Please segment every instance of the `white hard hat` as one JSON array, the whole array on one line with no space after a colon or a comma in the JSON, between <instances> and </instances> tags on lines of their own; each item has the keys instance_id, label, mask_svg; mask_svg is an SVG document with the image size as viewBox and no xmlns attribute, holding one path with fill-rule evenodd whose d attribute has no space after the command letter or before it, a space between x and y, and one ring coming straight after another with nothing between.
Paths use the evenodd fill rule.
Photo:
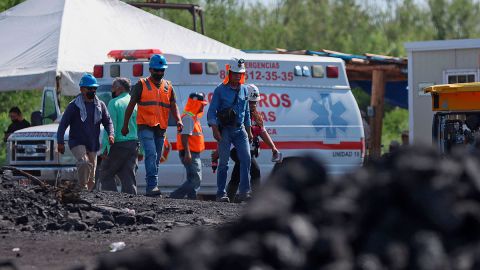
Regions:
<instances>
[{"instance_id":1,"label":"white hard hat","mask_svg":"<svg viewBox=\"0 0 480 270\"><path fill-rule=\"evenodd\" d=\"M245 64L245 60L243 59L232 58L229 64L230 66L230 71L238 73L245 73L246 71Z\"/></svg>"},{"instance_id":2,"label":"white hard hat","mask_svg":"<svg viewBox=\"0 0 480 270\"><path fill-rule=\"evenodd\" d=\"M247 85L248 93L248 100L251 101L259 101L260 99L260 95L259 90L257 86L253 84L249 84Z\"/></svg>"}]
</instances>

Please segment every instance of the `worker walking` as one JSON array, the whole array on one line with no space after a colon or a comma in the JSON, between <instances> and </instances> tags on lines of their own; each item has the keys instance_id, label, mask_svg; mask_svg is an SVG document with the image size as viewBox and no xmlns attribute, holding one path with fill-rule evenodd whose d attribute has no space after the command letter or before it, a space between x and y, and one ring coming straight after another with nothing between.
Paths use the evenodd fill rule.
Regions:
<instances>
[{"instance_id":1,"label":"worker walking","mask_svg":"<svg viewBox=\"0 0 480 270\"><path fill-rule=\"evenodd\" d=\"M126 136L129 132L129 121L136 105L138 104L137 121L139 141L144 150L145 154L146 184L147 182L146 193L147 196L157 196L161 194L158 184L158 169L165 139L165 134L168 124L168 119L171 111L176 121L177 129L181 130L183 126L176 102L176 96L171 82L163 79L165 71L168 67L167 62L164 56L157 54L151 57L149 64L150 77L139 80L132 90L131 94L131 98L126 110L122 130L122 135Z\"/></svg>"},{"instance_id":2,"label":"worker walking","mask_svg":"<svg viewBox=\"0 0 480 270\"><path fill-rule=\"evenodd\" d=\"M95 184L95 173L97 153L100 147L99 137L100 133L100 123L104 126L105 131L108 135L108 144L114 144L114 131L111 119L106 106L96 95L96 90L98 86L96 78L92 74L85 73L82 77L79 84L81 93L68 105L61 119L57 132L58 153L64 154L65 150L64 141L64 137L67 127L70 127L68 144L71 151L77 162L78 183L80 189L91 191Z\"/></svg>"},{"instance_id":3,"label":"worker walking","mask_svg":"<svg viewBox=\"0 0 480 270\"><path fill-rule=\"evenodd\" d=\"M199 120L203 115L203 111L204 107L207 103L205 95L202 93L191 93L187 101L182 118L184 126L182 131L177 134L177 145L179 152L180 158L186 170L186 181L178 188L170 194L170 198L181 199L186 196L189 199L196 199L198 190L202 179L202 166L200 156L201 152L205 149L204 142L204 138L201 125Z\"/></svg>"},{"instance_id":4,"label":"worker walking","mask_svg":"<svg viewBox=\"0 0 480 270\"><path fill-rule=\"evenodd\" d=\"M108 108L113 124L115 132L114 137L114 143L111 147L107 142L107 135L104 133L102 152L102 161L99 180L101 181L102 190L113 191L117 191L115 176L118 177L121 183L121 192L132 194L137 194L136 179L137 157L139 146L136 121L137 117L137 108L135 108L128 123L129 133L124 137L120 131L124 121L125 111L131 99L129 93L131 84L129 78L117 78L113 81L111 90L113 99L108 103Z\"/></svg>"},{"instance_id":5,"label":"worker walking","mask_svg":"<svg viewBox=\"0 0 480 270\"><path fill-rule=\"evenodd\" d=\"M257 109L258 102L260 101L260 93L258 87L253 84L247 85L248 93L248 99L251 121L251 127L253 138L251 147L250 184L254 192L260 183L261 174L259 165L257 164L256 157L258 157L260 145L259 138L260 138L269 146L272 151L272 160L277 162L281 161L281 154L276 147L273 141L265 128L262 116ZM230 153L230 156L235 163L227 189L227 195L230 201L235 201L235 196L237 192L240 180L240 163L236 148L233 148Z\"/></svg>"},{"instance_id":6,"label":"worker walking","mask_svg":"<svg viewBox=\"0 0 480 270\"><path fill-rule=\"evenodd\" d=\"M249 177L251 160L249 142L252 138L250 116L248 104L247 88L243 85L245 80L245 72L246 72L244 60L233 58L227 68L227 74L224 81L215 90L208 110L207 117L208 123L212 128L214 138L218 141L218 145L219 163L217 177L217 192L216 197L217 201L226 202L230 202L225 190L228 168L228 162L230 154L230 148L233 143L237 151L240 163L240 174L239 201L244 201L250 199L250 184Z\"/></svg>"}]
</instances>

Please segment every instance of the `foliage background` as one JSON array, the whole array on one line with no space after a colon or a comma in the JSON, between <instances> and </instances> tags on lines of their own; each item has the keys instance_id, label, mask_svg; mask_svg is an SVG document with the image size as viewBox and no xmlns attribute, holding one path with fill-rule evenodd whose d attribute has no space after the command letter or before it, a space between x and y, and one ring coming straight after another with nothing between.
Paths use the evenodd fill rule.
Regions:
<instances>
[{"instance_id":1,"label":"foliage background","mask_svg":"<svg viewBox=\"0 0 480 270\"><path fill-rule=\"evenodd\" d=\"M412 41L475 38L480 38L480 0L278 0L268 6L259 1L221 0L168 0L169 3L197 3L204 9L206 35L234 47L242 49L273 49L277 48L318 50L325 49L357 54L370 53L398 56L405 56L404 42ZM0 128L6 129L9 123L8 111L11 106L19 106L27 117L40 106L41 94L39 90L0 93ZM408 111L386 105L382 142L387 147L391 139L400 140L400 132L408 128ZM193 25L191 16L187 11L169 10L147 10L152 13L191 29ZM355 89L354 93L361 109L365 109L370 99L362 92ZM0 12L24 1L22 0L0 0ZM5 158L5 151L3 143L0 148L0 164Z\"/></svg>"}]
</instances>

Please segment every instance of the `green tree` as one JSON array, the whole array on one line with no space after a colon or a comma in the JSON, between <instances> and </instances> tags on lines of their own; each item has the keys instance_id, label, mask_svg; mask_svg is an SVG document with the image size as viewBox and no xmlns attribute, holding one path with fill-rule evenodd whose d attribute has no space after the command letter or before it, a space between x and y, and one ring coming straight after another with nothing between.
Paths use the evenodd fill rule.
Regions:
<instances>
[{"instance_id":1,"label":"green tree","mask_svg":"<svg viewBox=\"0 0 480 270\"><path fill-rule=\"evenodd\" d=\"M2 12L26 0L0 0L0 12Z\"/></svg>"}]
</instances>

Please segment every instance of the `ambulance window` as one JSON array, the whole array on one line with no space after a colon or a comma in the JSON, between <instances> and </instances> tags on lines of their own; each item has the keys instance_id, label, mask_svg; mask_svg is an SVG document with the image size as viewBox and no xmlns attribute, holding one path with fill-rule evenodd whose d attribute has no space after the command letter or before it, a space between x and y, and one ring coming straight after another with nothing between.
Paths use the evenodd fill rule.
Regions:
<instances>
[{"instance_id":1,"label":"ambulance window","mask_svg":"<svg viewBox=\"0 0 480 270\"><path fill-rule=\"evenodd\" d=\"M207 62L206 64L205 62L206 70L206 74L210 75L214 75L219 73L219 68L217 62Z\"/></svg>"},{"instance_id":2,"label":"ambulance window","mask_svg":"<svg viewBox=\"0 0 480 270\"><path fill-rule=\"evenodd\" d=\"M111 65L110 68L110 75L112 78L119 77L120 75L120 65Z\"/></svg>"}]
</instances>

